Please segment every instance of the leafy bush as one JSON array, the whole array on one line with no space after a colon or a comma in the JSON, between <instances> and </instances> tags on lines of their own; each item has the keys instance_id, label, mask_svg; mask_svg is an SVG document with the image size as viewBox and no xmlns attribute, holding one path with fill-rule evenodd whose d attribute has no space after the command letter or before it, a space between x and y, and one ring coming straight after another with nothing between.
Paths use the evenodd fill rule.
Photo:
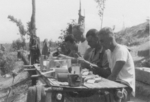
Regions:
<instances>
[{"instance_id":1,"label":"leafy bush","mask_svg":"<svg viewBox=\"0 0 150 102\"><path fill-rule=\"evenodd\" d=\"M14 41L13 40L12 47L14 50L18 50L22 48L25 49L26 45L25 40L21 41L19 38L18 40Z\"/></svg>"},{"instance_id":2,"label":"leafy bush","mask_svg":"<svg viewBox=\"0 0 150 102\"><path fill-rule=\"evenodd\" d=\"M5 53L1 52L0 55L0 69L2 73L1 74L3 75L9 73L13 70L15 63L17 60L16 54L12 53L8 52L10 53Z\"/></svg>"}]
</instances>

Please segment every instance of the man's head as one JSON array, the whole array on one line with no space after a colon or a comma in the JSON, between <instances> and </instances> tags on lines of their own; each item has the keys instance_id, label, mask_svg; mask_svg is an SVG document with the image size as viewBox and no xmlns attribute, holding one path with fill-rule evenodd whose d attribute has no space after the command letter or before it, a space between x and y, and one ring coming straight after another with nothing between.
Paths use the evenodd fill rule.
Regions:
<instances>
[{"instance_id":1,"label":"man's head","mask_svg":"<svg viewBox=\"0 0 150 102\"><path fill-rule=\"evenodd\" d=\"M44 41L44 43L48 43L48 39L44 39L43 43Z\"/></svg>"},{"instance_id":2,"label":"man's head","mask_svg":"<svg viewBox=\"0 0 150 102\"><path fill-rule=\"evenodd\" d=\"M75 41L73 36L71 35L67 35L65 38L65 42L68 43L74 43Z\"/></svg>"},{"instance_id":3,"label":"man's head","mask_svg":"<svg viewBox=\"0 0 150 102\"><path fill-rule=\"evenodd\" d=\"M99 32L95 29L91 29L87 32L86 37L86 38L90 47L93 48L95 48L97 45L99 41L97 32Z\"/></svg>"},{"instance_id":4,"label":"man's head","mask_svg":"<svg viewBox=\"0 0 150 102\"><path fill-rule=\"evenodd\" d=\"M72 34L73 34L75 39L77 42L81 40L83 36L83 33L80 27L82 26L78 25L74 25L72 29Z\"/></svg>"},{"instance_id":5,"label":"man's head","mask_svg":"<svg viewBox=\"0 0 150 102\"><path fill-rule=\"evenodd\" d=\"M69 35L65 37L65 43L68 48L68 49L72 50L76 50L76 46L74 37L71 35Z\"/></svg>"},{"instance_id":6,"label":"man's head","mask_svg":"<svg viewBox=\"0 0 150 102\"><path fill-rule=\"evenodd\" d=\"M112 29L108 27L105 27L101 29L98 34L100 42L101 42L102 46L106 49L110 49L114 43L115 41L114 33Z\"/></svg>"}]
</instances>

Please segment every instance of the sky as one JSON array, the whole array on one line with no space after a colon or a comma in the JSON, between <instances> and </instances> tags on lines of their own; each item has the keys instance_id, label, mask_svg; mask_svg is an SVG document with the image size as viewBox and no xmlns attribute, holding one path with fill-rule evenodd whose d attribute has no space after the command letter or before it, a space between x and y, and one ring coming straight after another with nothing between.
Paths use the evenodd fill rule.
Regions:
<instances>
[{"instance_id":1,"label":"sky","mask_svg":"<svg viewBox=\"0 0 150 102\"><path fill-rule=\"evenodd\" d=\"M41 41L43 41L46 37L49 41L51 39L54 41L58 40L58 36L60 35L60 31L61 29L65 29L67 27L67 23L71 22L71 19L78 19L79 1L80 0L36 0L36 20L37 36L39 36ZM103 27L113 27L115 24L115 31L118 31L122 29L124 24L125 27L129 27L145 22L146 20L150 15L150 0L106 0L105 6L103 23ZM0 0L0 43L10 43L20 37L18 28L15 23L12 22L7 18L9 14L10 15L14 16L16 18L21 20L26 28L27 26L27 22L29 22L31 17L32 9L31 0ZM81 0L82 6L82 12L83 16L85 13L85 34L90 29L94 28L98 30L100 30L101 24L100 17L99 19L98 12L97 3L93 0Z\"/></svg>"}]
</instances>

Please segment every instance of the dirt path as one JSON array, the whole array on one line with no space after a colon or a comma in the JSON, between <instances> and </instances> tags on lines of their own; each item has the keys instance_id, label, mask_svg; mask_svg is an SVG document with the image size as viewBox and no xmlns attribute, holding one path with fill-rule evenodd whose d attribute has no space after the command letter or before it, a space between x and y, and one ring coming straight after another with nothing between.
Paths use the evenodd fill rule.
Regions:
<instances>
[{"instance_id":1,"label":"dirt path","mask_svg":"<svg viewBox=\"0 0 150 102\"><path fill-rule=\"evenodd\" d=\"M0 84L0 90L7 88L11 86L12 86L13 77L9 78L4 78L2 79L1 77ZM18 83L28 78L28 73L26 72L22 72L18 74L15 78L13 83Z\"/></svg>"},{"instance_id":2,"label":"dirt path","mask_svg":"<svg viewBox=\"0 0 150 102\"><path fill-rule=\"evenodd\" d=\"M10 78L4 78L2 79L1 77L0 86L0 102L6 102L6 99L10 91L10 94L7 102L18 102L16 101L12 101L15 100L24 96L24 97L27 95L25 95L29 85L27 81L28 81L28 73L26 72L22 72L20 73L15 77L14 81L15 85L12 84L13 79L12 77ZM17 101L20 102L22 101Z\"/></svg>"},{"instance_id":3,"label":"dirt path","mask_svg":"<svg viewBox=\"0 0 150 102\"><path fill-rule=\"evenodd\" d=\"M30 80L26 80L28 81L25 81L21 83L17 84L19 85L13 86L13 87L11 91L10 90L9 98L8 95L5 95L5 97L0 98L0 102L26 102L27 91L29 86L31 85L31 81Z\"/></svg>"},{"instance_id":4,"label":"dirt path","mask_svg":"<svg viewBox=\"0 0 150 102\"><path fill-rule=\"evenodd\" d=\"M13 79L12 77L10 78L0 78L0 102L7 102L5 101L10 102L25 102L26 98L26 94L29 86L31 82L29 81L28 77L28 73L26 71L20 72L15 78L13 83L15 84L12 84ZM9 96L8 98L8 93L9 95ZM9 93L10 92L10 95Z\"/></svg>"}]
</instances>

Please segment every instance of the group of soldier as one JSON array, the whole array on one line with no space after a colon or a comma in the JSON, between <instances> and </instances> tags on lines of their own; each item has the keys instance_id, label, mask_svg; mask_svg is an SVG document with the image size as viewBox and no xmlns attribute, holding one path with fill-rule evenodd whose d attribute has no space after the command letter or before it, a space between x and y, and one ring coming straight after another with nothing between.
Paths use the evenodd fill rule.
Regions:
<instances>
[{"instance_id":1,"label":"group of soldier","mask_svg":"<svg viewBox=\"0 0 150 102\"><path fill-rule=\"evenodd\" d=\"M81 61L81 64L82 68L85 68L93 72L93 74L96 74L100 76L108 79L114 81L124 84L128 86L123 92L124 96L124 101L121 102L124 102L129 101L131 95L135 96L135 69L133 60L129 49L125 46L118 43L117 42L115 38L115 35L114 30L108 27L104 27L106 28L103 28L99 31L95 29L91 29L87 32L85 37L84 38L83 34L69 35L65 37L64 43L61 47L61 53L65 54L69 56L76 57L86 60L97 65L99 67L95 67L91 68L90 64L88 64L83 61ZM114 94L115 100L118 100L120 102Z\"/></svg>"},{"instance_id":2,"label":"group of soldier","mask_svg":"<svg viewBox=\"0 0 150 102\"><path fill-rule=\"evenodd\" d=\"M124 84L128 86L123 92L125 97L125 101L130 100L130 96L135 94L135 72L134 63L131 55L129 51L126 46L117 43L115 39L115 35L113 29L109 28L110 27L107 27L103 28L99 31L95 29L91 29L87 32L85 38L83 34L79 34L73 35L71 34L65 37L63 44L61 44L59 52L68 56L81 58L97 65L99 67L95 67L91 68L90 64L88 64L83 61L81 61L81 66L91 71L95 74L97 74L100 76L108 79L114 81ZM40 56L41 55L40 50L40 41L38 37L37 36L33 36L30 40L30 49L31 59L31 63L37 63ZM42 54L47 53L47 51L43 50ZM118 100L116 96L114 94L115 100ZM46 47L46 40L45 40L44 43ZM45 49L47 48L42 48Z\"/></svg>"}]
</instances>

